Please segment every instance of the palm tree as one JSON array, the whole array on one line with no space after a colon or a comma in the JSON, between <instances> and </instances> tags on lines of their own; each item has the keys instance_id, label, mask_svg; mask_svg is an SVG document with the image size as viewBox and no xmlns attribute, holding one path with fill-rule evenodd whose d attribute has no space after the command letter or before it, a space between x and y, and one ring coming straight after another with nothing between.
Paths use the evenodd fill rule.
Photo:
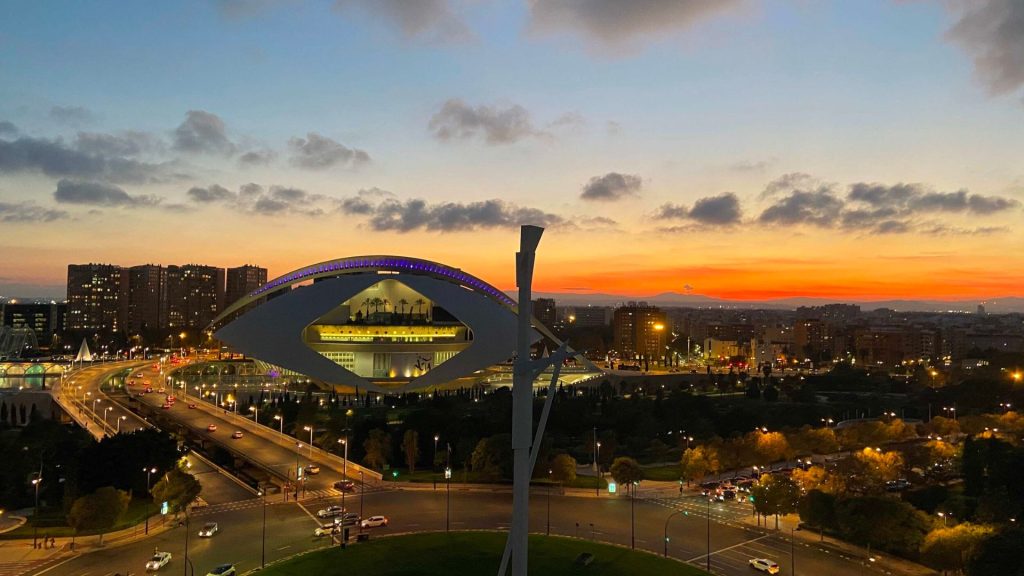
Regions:
<instances>
[{"instance_id":1,"label":"palm tree","mask_svg":"<svg viewBox=\"0 0 1024 576\"><path fill-rule=\"evenodd\" d=\"M405 310L404 310L406 305L408 305L408 301L403 298L399 300L400 310L400 315L404 316Z\"/></svg>"},{"instance_id":2,"label":"palm tree","mask_svg":"<svg viewBox=\"0 0 1024 576\"><path fill-rule=\"evenodd\" d=\"M363 303L366 309L366 311L364 315L364 317L369 315L369 310L371 303L372 302L370 298L366 298Z\"/></svg>"},{"instance_id":3,"label":"palm tree","mask_svg":"<svg viewBox=\"0 0 1024 576\"><path fill-rule=\"evenodd\" d=\"M414 302L417 307L417 314L421 316L421 313L422 307L425 303L424 299L420 298Z\"/></svg>"}]
</instances>

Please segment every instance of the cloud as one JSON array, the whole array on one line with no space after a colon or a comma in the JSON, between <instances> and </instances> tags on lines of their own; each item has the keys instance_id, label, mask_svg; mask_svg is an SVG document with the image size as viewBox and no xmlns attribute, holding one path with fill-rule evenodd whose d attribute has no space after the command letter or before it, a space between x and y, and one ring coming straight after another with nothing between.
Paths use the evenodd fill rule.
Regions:
<instances>
[{"instance_id":1,"label":"cloud","mask_svg":"<svg viewBox=\"0 0 1024 576\"><path fill-rule=\"evenodd\" d=\"M776 159L774 159L756 161L744 160L733 163L728 167L730 171L741 173L762 173L775 163Z\"/></svg>"},{"instance_id":2,"label":"cloud","mask_svg":"<svg viewBox=\"0 0 1024 576\"><path fill-rule=\"evenodd\" d=\"M993 95L1006 94L1024 86L1024 3L1019 0L951 0L950 5L958 15L958 20L947 33L947 37L960 45L973 57L976 74Z\"/></svg>"},{"instance_id":3,"label":"cloud","mask_svg":"<svg viewBox=\"0 0 1024 576\"><path fill-rule=\"evenodd\" d=\"M741 4L740 0L532 0L530 7L530 30L548 34L566 30L581 34L603 48L615 48L638 39L646 39L655 35L664 35L689 29L696 24L722 12L733 9Z\"/></svg>"},{"instance_id":4,"label":"cloud","mask_svg":"<svg viewBox=\"0 0 1024 576\"><path fill-rule=\"evenodd\" d=\"M58 203L75 204L109 207L144 207L157 205L161 200L155 196L141 195L132 196L118 186L101 182L62 179L58 182L54 197Z\"/></svg>"},{"instance_id":5,"label":"cloud","mask_svg":"<svg viewBox=\"0 0 1024 576\"><path fill-rule=\"evenodd\" d=\"M188 190L187 195L190 200L199 203L207 203L228 202L237 200L238 196L226 188L216 184L206 187L194 187Z\"/></svg>"},{"instance_id":6,"label":"cloud","mask_svg":"<svg viewBox=\"0 0 1024 576\"><path fill-rule=\"evenodd\" d=\"M702 198L696 201L693 207L689 212L689 218L704 224L710 224L725 225L738 223L742 216L738 197L732 193L725 193L717 196Z\"/></svg>"},{"instance_id":7,"label":"cloud","mask_svg":"<svg viewBox=\"0 0 1024 576\"><path fill-rule=\"evenodd\" d=\"M256 200L253 206L253 211L260 214L267 215L272 215L287 211L289 207L287 202L263 196Z\"/></svg>"},{"instance_id":8,"label":"cloud","mask_svg":"<svg viewBox=\"0 0 1024 576\"><path fill-rule=\"evenodd\" d=\"M455 15L448 0L335 0L334 7L340 14L355 10L397 28L405 38L423 40L434 43L457 43L469 41L475 38L473 32Z\"/></svg>"},{"instance_id":9,"label":"cloud","mask_svg":"<svg viewBox=\"0 0 1024 576\"><path fill-rule=\"evenodd\" d=\"M885 234L917 232L928 234L978 234L981 228L966 228L927 221L929 216L939 213L951 213L974 217L982 217L1009 211L1020 206L1020 202L1010 198L972 194L965 190L954 192L937 192L920 183L899 183L891 185L859 182L850 185L844 198L839 196L839 186L821 184L818 180L805 174L785 175L771 183L762 196L776 197L779 191L788 190L788 196L777 199L773 205L763 211L758 219L762 224L809 225L824 227L838 226L846 230ZM986 227L987 233L1001 231L1000 227Z\"/></svg>"},{"instance_id":10,"label":"cloud","mask_svg":"<svg viewBox=\"0 0 1024 576\"><path fill-rule=\"evenodd\" d=\"M39 172L52 177L65 177L135 184L175 179L182 176L168 172L169 164L152 164L129 158L69 147L61 139L53 140L37 138L21 137L12 141L0 140L0 173Z\"/></svg>"},{"instance_id":11,"label":"cloud","mask_svg":"<svg viewBox=\"0 0 1024 576\"><path fill-rule=\"evenodd\" d=\"M668 203L661 205L652 217L657 220L693 220L696 224L711 225L730 225L739 223L742 218L742 211L738 197L732 193L724 193L719 195L701 198L694 203L692 209L680 204ZM677 230L689 230L686 226L673 228Z\"/></svg>"},{"instance_id":12,"label":"cloud","mask_svg":"<svg viewBox=\"0 0 1024 576\"><path fill-rule=\"evenodd\" d=\"M394 198L393 194L385 190L374 187L369 189L360 189L355 196L340 199L338 209L345 214L360 215L367 215L373 213L377 204L381 200L385 198Z\"/></svg>"},{"instance_id":13,"label":"cloud","mask_svg":"<svg viewBox=\"0 0 1024 576\"><path fill-rule=\"evenodd\" d=\"M821 187L821 181L809 174L796 172L785 174L768 183L765 188L761 193L759 197L761 199L771 198L780 194L792 192L796 190L804 190Z\"/></svg>"},{"instance_id":14,"label":"cloud","mask_svg":"<svg viewBox=\"0 0 1024 576\"><path fill-rule=\"evenodd\" d=\"M0 121L0 136L9 135L17 135L19 132L18 128L12 123L8 121Z\"/></svg>"},{"instance_id":15,"label":"cloud","mask_svg":"<svg viewBox=\"0 0 1024 576\"><path fill-rule=\"evenodd\" d=\"M188 153L210 153L224 155L230 155L234 153L236 147L227 136L225 122L218 116L209 112L198 110L191 110L186 113L186 119L173 131L173 146L176 150Z\"/></svg>"},{"instance_id":16,"label":"cloud","mask_svg":"<svg viewBox=\"0 0 1024 576\"><path fill-rule=\"evenodd\" d=\"M262 215L272 215L285 213L309 216L319 216L325 214L335 200L319 194L313 194L298 188L274 185L268 188L254 183L248 183L239 187L237 193L215 183L206 187L193 187L185 194L192 203L206 205L219 204L227 206L238 212Z\"/></svg>"},{"instance_id":17,"label":"cloud","mask_svg":"<svg viewBox=\"0 0 1024 576\"><path fill-rule=\"evenodd\" d=\"M0 222L11 223L20 223L51 222L57 220L68 218L68 213L64 211L44 208L34 204L25 202L19 203L10 203L0 201Z\"/></svg>"},{"instance_id":18,"label":"cloud","mask_svg":"<svg viewBox=\"0 0 1024 576\"><path fill-rule=\"evenodd\" d=\"M665 203L659 207L658 211L653 215L654 219L664 220L673 219L683 219L687 218L689 214L689 210L686 206L670 203Z\"/></svg>"},{"instance_id":19,"label":"cloud","mask_svg":"<svg viewBox=\"0 0 1024 576\"><path fill-rule=\"evenodd\" d=\"M74 125L82 124L91 122L95 120L94 114L86 108L79 106L52 106L49 112L50 118L63 124Z\"/></svg>"},{"instance_id":20,"label":"cloud","mask_svg":"<svg viewBox=\"0 0 1024 576\"><path fill-rule=\"evenodd\" d=\"M378 204L369 220L370 227L378 231L388 231L407 232L420 229L444 232L470 231L479 229L502 228L513 228L525 224L533 224L547 227L565 223L563 217L532 208L516 206L497 199L466 203L449 202L431 205L420 199L412 199L404 201L389 199Z\"/></svg>"},{"instance_id":21,"label":"cloud","mask_svg":"<svg viewBox=\"0 0 1024 576\"><path fill-rule=\"evenodd\" d=\"M254 166L270 164L276 157L276 153L271 150L254 150L245 153L239 156L238 161L239 164L245 166Z\"/></svg>"},{"instance_id":22,"label":"cloud","mask_svg":"<svg viewBox=\"0 0 1024 576\"><path fill-rule=\"evenodd\" d=\"M310 132L305 139L301 138L291 138L288 143L292 154L290 160L293 166L309 169L323 169L338 165L357 166L369 162L371 157L364 151L359 149L351 149L331 139L314 132Z\"/></svg>"},{"instance_id":23,"label":"cloud","mask_svg":"<svg viewBox=\"0 0 1024 576\"><path fill-rule=\"evenodd\" d=\"M642 179L637 175L624 174L615 172L611 172L601 176L592 177L584 187L580 198L587 201L617 201L629 196L638 196L642 186Z\"/></svg>"},{"instance_id":24,"label":"cloud","mask_svg":"<svg viewBox=\"0 0 1024 576\"><path fill-rule=\"evenodd\" d=\"M760 222L768 224L783 224L787 225L802 224L810 224L825 227L833 225L838 219L845 203L827 190L803 191L793 191L789 196L779 200L772 206L763 211L759 217Z\"/></svg>"},{"instance_id":25,"label":"cloud","mask_svg":"<svg viewBox=\"0 0 1024 576\"><path fill-rule=\"evenodd\" d=\"M131 157L162 148L162 143L154 135L143 132L133 131L126 131L117 134L86 132L78 132L74 142L74 148L79 151L90 154Z\"/></svg>"},{"instance_id":26,"label":"cloud","mask_svg":"<svg viewBox=\"0 0 1024 576\"><path fill-rule=\"evenodd\" d=\"M514 143L530 137L546 136L546 134L534 128L529 112L518 104L502 108L483 106L472 107L459 99L448 99L431 118L428 127L435 138L442 141L472 139L482 135L486 143L493 145Z\"/></svg>"},{"instance_id":27,"label":"cloud","mask_svg":"<svg viewBox=\"0 0 1024 576\"><path fill-rule=\"evenodd\" d=\"M889 186L875 183L856 183L851 185L847 196L848 200L865 204L877 209L885 208L904 216L928 212L943 212L966 213L978 215L987 215L1006 211L1017 207L1021 204L1013 199L996 196L972 194L965 190L953 192L936 192L921 184L913 183L909 184L901 183Z\"/></svg>"},{"instance_id":28,"label":"cloud","mask_svg":"<svg viewBox=\"0 0 1024 576\"><path fill-rule=\"evenodd\" d=\"M586 126L587 122L586 118L582 115L576 112L565 112L547 125L548 129L559 129L571 131L578 130Z\"/></svg>"}]
</instances>

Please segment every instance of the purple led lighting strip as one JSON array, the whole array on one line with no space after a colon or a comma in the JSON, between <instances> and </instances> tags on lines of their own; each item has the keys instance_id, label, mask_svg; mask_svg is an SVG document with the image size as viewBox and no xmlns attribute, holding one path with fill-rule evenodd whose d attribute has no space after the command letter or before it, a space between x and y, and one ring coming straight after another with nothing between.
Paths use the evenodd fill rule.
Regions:
<instances>
[{"instance_id":1,"label":"purple led lighting strip","mask_svg":"<svg viewBox=\"0 0 1024 576\"><path fill-rule=\"evenodd\" d=\"M469 286L490 296L509 306L516 306L515 301L493 286L473 276L456 269L429 261L393 256L362 256L322 263L288 273L271 281L249 294L250 298L272 291L286 284L306 279L313 276L335 272L342 273L364 269L433 274Z\"/></svg>"}]
</instances>

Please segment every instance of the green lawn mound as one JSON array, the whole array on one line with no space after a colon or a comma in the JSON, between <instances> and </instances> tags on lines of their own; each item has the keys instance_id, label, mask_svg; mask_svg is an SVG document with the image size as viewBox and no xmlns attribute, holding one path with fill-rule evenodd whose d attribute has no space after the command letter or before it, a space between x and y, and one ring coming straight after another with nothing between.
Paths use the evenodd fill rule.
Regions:
<instances>
[{"instance_id":1,"label":"green lawn mound","mask_svg":"<svg viewBox=\"0 0 1024 576\"><path fill-rule=\"evenodd\" d=\"M350 545L346 550L336 547L307 554L260 571L260 576L326 576L347 574L371 574L375 576L462 576L472 575L491 576L497 573L506 537L506 533L474 532L417 534L373 539L367 542ZM583 540L558 537L530 536L530 576L559 576L570 574L610 576L633 576L650 574L661 576L695 576L707 573L685 564L650 554ZM578 558L585 553L593 555L592 561L584 567Z\"/></svg>"}]
</instances>

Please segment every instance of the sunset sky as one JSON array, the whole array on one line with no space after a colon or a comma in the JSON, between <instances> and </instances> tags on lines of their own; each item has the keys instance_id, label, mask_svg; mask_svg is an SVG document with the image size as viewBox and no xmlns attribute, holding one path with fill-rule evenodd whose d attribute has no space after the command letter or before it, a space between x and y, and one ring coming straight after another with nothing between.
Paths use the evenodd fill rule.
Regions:
<instances>
[{"instance_id":1,"label":"sunset sky","mask_svg":"<svg viewBox=\"0 0 1024 576\"><path fill-rule=\"evenodd\" d=\"M734 300L809 296L851 300L901 298L980 299L1024 294L1024 4L1018 0L475 0L232 0L155 3L9 0L0 4L0 296L63 295L67 263L262 265L274 276L317 261L364 254L398 254L438 260L511 290L519 223L547 227L539 252L535 290L558 292L598 292L640 296L683 291Z\"/></svg>"}]
</instances>

